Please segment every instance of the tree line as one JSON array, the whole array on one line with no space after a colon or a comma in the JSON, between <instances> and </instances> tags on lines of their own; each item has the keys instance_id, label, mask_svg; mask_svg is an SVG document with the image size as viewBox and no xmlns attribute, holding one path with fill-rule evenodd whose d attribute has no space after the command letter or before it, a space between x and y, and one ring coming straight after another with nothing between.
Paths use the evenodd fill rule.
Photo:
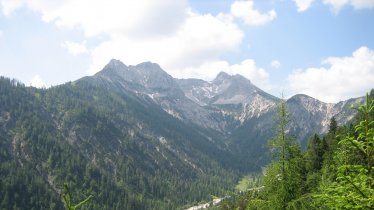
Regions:
<instances>
[{"instance_id":1,"label":"tree line","mask_svg":"<svg viewBox=\"0 0 374 210\"><path fill-rule=\"evenodd\" d=\"M272 162L267 166L265 174L258 185L263 187L259 190L249 190L244 193L237 194L226 200L220 205L220 209L236 209L240 210L261 209L299 210L306 209L374 209L374 101L374 92L373 89L366 97L365 104L356 106L357 114L353 122L348 125L338 126L335 118L331 118L328 133L322 136L315 134L309 140L307 150L302 152L294 137L287 135L289 116L284 100L280 103L278 114L278 126L275 138L269 141L269 150L273 157Z\"/></svg>"}]
</instances>

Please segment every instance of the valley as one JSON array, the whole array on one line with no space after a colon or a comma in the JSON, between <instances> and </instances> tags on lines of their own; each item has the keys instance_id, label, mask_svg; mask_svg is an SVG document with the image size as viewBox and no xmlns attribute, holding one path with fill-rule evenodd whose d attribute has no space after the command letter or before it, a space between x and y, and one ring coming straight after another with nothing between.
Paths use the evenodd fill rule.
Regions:
<instances>
[{"instance_id":1,"label":"valley","mask_svg":"<svg viewBox=\"0 0 374 210\"><path fill-rule=\"evenodd\" d=\"M35 209L63 209L63 204L60 198L64 181L70 184L78 198L93 194L93 201L88 203L86 209L179 209L204 200L209 200L211 195L223 197L233 188L240 178L249 173L259 171L270 162L270 155L267 148L267 141L273 137L277 123L277 109L280 99L265 92L240 75L229 75L222 72L212 82L194 79L175 79L165 72L158 64L147 62L132 66L128 66L118 60L111 60L101 71L94 75L46 89L27 87L18 81L0 77L0 177L1 209L24 209L31 206ZM340 125L346 124L357 114L350 106L364 101L363 97L340 102L335 104L322 102L305 95L296 95L286 100L291 118L288 133L296 138L305 150L308 138L315 133L322 134L328 131L330 119L334 117Z\"/></svg>"}]
</instances>

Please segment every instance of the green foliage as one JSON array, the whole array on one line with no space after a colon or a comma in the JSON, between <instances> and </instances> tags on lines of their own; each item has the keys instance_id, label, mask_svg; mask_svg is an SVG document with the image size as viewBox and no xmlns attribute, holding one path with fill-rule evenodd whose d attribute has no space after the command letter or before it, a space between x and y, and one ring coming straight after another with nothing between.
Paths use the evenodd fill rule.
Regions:
<instances>
[{"instance_id":1,"label":"green foliage","mask_svg":"<svg viewBox=\"0 0 374 210\"><path fill-rule=\"evenodd\" d=\"M371 115L374 111L374 100L366 96L366 105L362 105L357 108L362 118L354 128L354 132L343 135L341 140L339 143L339 149L335 156L336 162L338 163L336 180L331 181L322 187L322 192L316 196L323 201L328 208L335 209L374 209L374 198L373 179L374 175L373 171L374 139L374 120Z\"/></svg>"},{"instance_id":2,"label":"green foliage","mask_svg":"<svg viewBox=\"0 0 374 210\"><path fill-rule=\"evenodd\" d=\"M294 138L288 136L286 131L289 121L288 111L284 101L282 101L279 108L278 115L278 128L276 137L271 143L272 148L270 149L275 156L275 160L268 167L264 181L266 196L270 204L270 209L285 209L290 201L302 195L304 186L304 166L303 159L301 154L300 147L296 142Z\"/></svg>"},{"instance_id":3,"label":"green foliage","mask_svg":"<svg viewBox=\"0 0 374 210\"><path fill-rule=\"evenodd\" d=\"M235 190L238 192L245 192L251 189L260 187L262 183L262 179L261 175L257 174L250 174L252 175L248 175L242 178L235 187Z\"/></svg>"},{"instance_id":4,"label":"green foliage","mask_svg":"<svg viewBox=\"0 0 374 210\"><path fill-rule=\"evenodd\" d=\"M296 209L301 206L306 206L305 202L301 201L300 198L303 194L305 190L305 165L303 157L300 150L300 146L296 143L295 139L289 136L287 132L288 129L289 117L285 101L282 101L279 106L278 115L278 125L276 135L269 143L271 152L273 156L274 160L266 169L266 174L263 178L262 183L257 187L250 189L246 193L239 195L235 195L230 199L227 200L221 205L222 209L237 209L241 210L248 209ZM238 184L245 185L245 179L244 179Z\"/></svg>"},{"instance_id":5,"label":"green foliage","mask_svg":"<svg viewBox=\"0 0 374 210\"><path fill-rule=\"evenodd\" d=\"M374 89L366 99L366 104L358 107L357 123L342 127L337 126L335 118L331 118L329 132L323 136L313 135L309 140L308 147L302 155L299 148L287 134L287 113L285 105L280 105L278 128L276 138L270 142L274 160L267 168L263 181L264 188L258 191L250 191L244 194L235 195L221 205L222 209L289 209L298 210L303 209L307 210L314 209L374 209L374 194L373 183L374 171L373 167L374 149Z\"/></svg>"},{"instance_id":6,"label":"green foliage","mask_svg":"<svg viewBox=\"0 0 374 210\"><path fill-rule=\"evenodd\" d=\"M177 209L192 203L197 203L203 199L210 200L211 193L222 197L238 180L238 173L235 169L258 169L258 165L242 166L252 161L237 160L227 151L222 137L217 134L215 139L206 139L203 131L191 125L181 123L147 100L136 95L111 87L105 81L89 78L44 90L29 88L18 82L0 77L0 209L25 209L30 210L49 209L57 210L64 209L64 201L67 208L94 209ZM373 103L374 91L372 91L365 106L358 107L358 123L342 127L337 126L336 119L331 119L329 132L324 136L315 135L311 137L306 151L302 154L296 140L287 135L288 117L287 109L284 102L280 104L278 128L271 149L274 160L267 168L266 176L262 178L244 178L238 185L239 193L227 198L222 202L221 209L373 209L373 171L374 119ZM62 198L57 186L62 186L65 180L70 183L75 195L95 195L95 198L87 197L76 197L80 201L77 205L68 192ZM244 135L245 129L254 126L254 121L249 121L237 134ZM259 150L241 157L258 156ZM246 139L246 145L257 143ZM167 139L166 143L155 136ZM186 154L193 158L185 160Z\"/></svg>"},{"instance_id":7,"label":"green foliage","mask_svg":"<svg viewBox=\"0 0 374 210\"><path fill-rule=\"evenodd\" d=\"M304 158L306 162L306 169L309 171L319 171L322 167L323 161L323 157L326 147L327 147L326 142L323 138L322 141L319 136L316 134L309 140L309 144L307 150L304 154Z\"/></svg>"},{"instance_id":8,"label":"green foliage","mask_svg":"<svg viewBox=\"0 0 374 210\"><path fill-rule=\"evenodd\" d=\"M68 183L64 183L64 186L65 192L62 196L64 201L65 206L67 209L68 210L75 210L77 209L89 201L89 200L94 196L90 195L83 200L79 202L80 203L74 205L73 202L73 198L71 194L70 190L67 184Z\"/></svg>"},{"instance_id":9,"label":"green foliage","mask_svg":"<svg viewBox=\"0 0 374 210\"><path fill-rule=\"evenodd\" d=\"M332 117L330 121L329 132L330 133L334 135L336 134L338 126L336 121L335 117Z\"/></svg>"},{"instance_id":10,"label":"green foliage","mask_svg":"<svg viewBox=\"0 0 374 210\"><path fill-rule=\"evenodd\" d=\"M19 209L32 210L47 209L60 210L64 209L64 200L59 189L65 181L71 184L76 200L71 200L71 205L77 201L86 199L78 195L96 195L90 202L87 202L78 209L99 209L103 210L130 209L177 209L188 204L210 198L210 194L221 196L237 182L238 173L225 171L222 166L227 159L226 153L213 147L214 143L210 142L197 128L182 123L155 106L151 105L135 95L114 89L107 89L103 81L89 81L89 78L44 90L26 87L16 81L0 77L0 209ZM168 141L166 146L153 136L163 136ZM185 159L187 153L191 159Z\"/></svg>"}]
</instances>

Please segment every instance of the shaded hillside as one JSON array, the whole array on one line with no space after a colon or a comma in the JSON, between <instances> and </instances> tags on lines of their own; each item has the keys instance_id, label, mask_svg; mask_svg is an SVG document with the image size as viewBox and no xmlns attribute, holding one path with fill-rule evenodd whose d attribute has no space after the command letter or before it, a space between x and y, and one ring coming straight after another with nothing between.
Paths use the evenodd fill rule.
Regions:
<instances>
[{"instance_id":1,"label":"shaded hillside","mask_svg":"<svg viewBox=\"0 0 374 210\"><path fill-rule=\"evenodd\" d=\"M1 208L9 209L15 205L22 209L49 209L50 204L55 209L61 209L60 191L63 181L70 182L78 195L94 194L94 199L87 205L86 209L174 209L178 206L200 200L212 194L222 194L234 181L235 175L226 172L218 162L212 158L224 153L214 143L201 134L198 130L175 119L149 101L132 95L113 91L109 92L104 88L92 84L89 78L45 90L27 88L20 84L2 78L0 83L1 87L1 118L0 122L1 132L1 194L6 195L1 202Z\"/></svg>"},{"instance_id":2,"label":"shaded hillside","mask_svg":"<svg viewBox=\"0 0 374 210\"><path fill-rule=\"evenodd\" d=\"M133 66L128 66L117 60L112 60L103 70L95 75L47 89L37 89L25 86L19 82L1 77L0 82L0 194L0 209L62 209L61 196L62 182L69 182L78 199L91 194L95 196L85 208L90 209L176 209L189 204L208 199L212 195L223 195L234 186L240 176L258 170L270 161L266 146L268 140L272 137L276 124L276 109L279 99L263 91L242 76L220 73L215 80L208 82L194 79L178 80L167 74L159 65L148 62ZM328 104L304 95L296 95L287 101L292 118L289 134L294 135L304 147L310 134L327 132L329 118L334 116L341 125L345 123L356 114L347 108L362 99L353 99L335 104Z\"/></svg>"}]
</instances>

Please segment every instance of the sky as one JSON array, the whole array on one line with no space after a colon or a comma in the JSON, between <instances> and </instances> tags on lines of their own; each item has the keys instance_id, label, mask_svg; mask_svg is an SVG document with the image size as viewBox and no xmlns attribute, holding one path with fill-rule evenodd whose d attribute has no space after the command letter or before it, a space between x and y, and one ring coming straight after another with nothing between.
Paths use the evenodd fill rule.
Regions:
<instances>
[{"instance_id":1,"label":"sky","mask_svg":"<svg viewBox=\"0 0 374 210\"><path fill-rule=\"evenodd\" d=\"M0 75L16 79L28 85L38 87L49 87L98 73L112 58L118 59L127 65L134 65L148 61L157 63L172 76L178 78L198 78L210 81L222 70L230 74L242 74L258 87L278 97L282 95L289 97L295 94L306 94L325 102L333 103L355 97L363 96L374 87L374 0L135 0L0 0Z\"/></svg>"}]
</instances>

